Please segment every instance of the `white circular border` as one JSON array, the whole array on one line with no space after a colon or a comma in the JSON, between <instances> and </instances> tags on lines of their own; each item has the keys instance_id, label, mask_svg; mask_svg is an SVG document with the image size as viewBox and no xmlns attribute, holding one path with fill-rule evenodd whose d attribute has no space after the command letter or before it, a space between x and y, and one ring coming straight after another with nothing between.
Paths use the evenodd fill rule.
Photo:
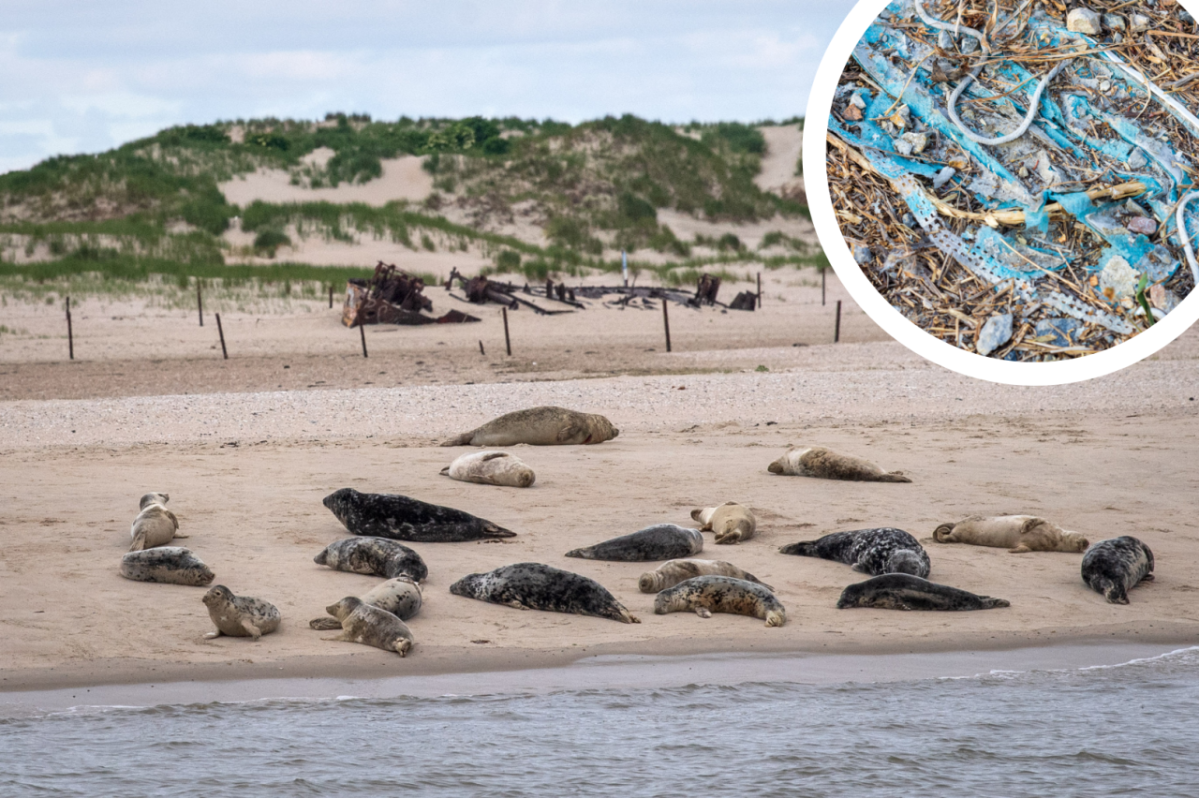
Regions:
<instances>
[{"instance_id":1,"label":"white circular border","mask_svg":"<svg viewBox=\"0 0 1199 798\"><path fill-rule=\"evenodd\" d=\"M828 185L826 139L835 90L845 66L866 30L889 4L890 0L863 0L854 7L836 33L819 66L806 111L802 159L810 213L821 244L839 279L864 312L890 335L917 354L945 368L975 378L1012 385L1058 385L1103 376L1133 364L1154 353L1181 335L1199 318L1199 288L1166 317L1133 338L1110 349L1075 359L1048 363L1024 363L999 360L960 349L931 335L902 315L875 288L853 258L836 218ZM1189 10L1193 0L1186 0L1182 5Z\"/></svg>"}]
</instances>

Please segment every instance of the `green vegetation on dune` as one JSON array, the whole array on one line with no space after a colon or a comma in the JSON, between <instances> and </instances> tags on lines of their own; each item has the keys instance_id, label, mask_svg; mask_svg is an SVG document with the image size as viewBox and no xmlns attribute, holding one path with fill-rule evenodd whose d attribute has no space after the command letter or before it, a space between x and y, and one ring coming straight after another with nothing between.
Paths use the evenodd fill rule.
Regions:
<instances>
[{"instance_id":1,"label":"green vegetation on dune","mask_svg":"<svg viewBox=\"0 0 1199 798\"><path fill-rule=\"evenodd\" d=\"M529 279L619 270L619 263L603 253L650 249L667 254L670 264L635 264L668 280L669 274L754 260L768 267L818 265L823 256L783 233L768 234L761 247L781 246L793 253L768 257L748 251L734 234L683 241L658 216L665 208L716 222L746 222L808 213L805 207L759 190L754 183L766 142L755 127L738 123L690 124L682 129L625 115L573 125L551 121L471 118L376 121L365 115L329 114L323 122L266 119L179 126L100 154L53 157L28 170L0 175L0 253L16 248L49 261L16 264L0 261L0 277L10 280L58 281L95 273L101 280L136 280L159 274L169 279L340 281L370 273L369 263L356 270L281 262L268 265L226 265L228 255L285 259L295 237L319 236L349 242L366 235L432 251L473 249L494 261L497 273L522 273ZM217 185L262 167L289 170L293 184L316 187L368 181L382 174L383 159L420 154L437 190L422 208L399 201L378 208L360 203L253 203L243 209L228 203ZM490 222L511 223L518 214L546 230L547 246L484 230ZM235 216L254 245L234 248L223 236ZM436 214L450 202L471 220L461 225ZM692 256L696 245L716 252L708 259ZM327 158L308 158L321 147L331 151Z\"/></svg>"}]
</instances>

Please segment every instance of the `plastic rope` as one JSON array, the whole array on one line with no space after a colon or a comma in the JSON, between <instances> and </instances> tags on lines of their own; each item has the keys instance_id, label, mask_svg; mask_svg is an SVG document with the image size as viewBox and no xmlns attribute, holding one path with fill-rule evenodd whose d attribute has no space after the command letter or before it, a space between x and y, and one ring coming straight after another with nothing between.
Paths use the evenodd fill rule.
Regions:
<instances>
[{"instance_id":1,"label":"plastic rope","mask_svg":"<svg viewBox=\"0 0 1199 798\"><path fill-rule=\"evenodd\" d=\"M1195 283L1199 286L1199 264L1186 226L1185 209L1190 202L1199 198L1199 191L1193 191L1182 198L1178 206L1176 218L1179 238L1186 254Z\"/></svg>"}]
</instances>

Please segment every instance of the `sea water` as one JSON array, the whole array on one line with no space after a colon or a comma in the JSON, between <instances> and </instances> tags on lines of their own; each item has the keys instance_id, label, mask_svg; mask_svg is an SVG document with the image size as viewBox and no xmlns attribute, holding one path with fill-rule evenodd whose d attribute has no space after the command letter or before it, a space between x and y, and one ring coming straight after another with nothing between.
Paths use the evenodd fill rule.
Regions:
<instances>
[{"instance_id":1,"label":"sea water","mask_svg":"<svg viewBox=\"0 0 1199 798\"><path fill-rule=\"evenodd\" d=\"M556 692L381 699L283 700L134 707L91 707L0 718L0 796L238 796L393 796L406 795L537 796L1039 796L1199 796L1199 649L1186 649L1119 665L1068 670L984 673L973 677L811 686L790 683L700 684L663 689L599 689Z\"/></svg>"}]
</instances>

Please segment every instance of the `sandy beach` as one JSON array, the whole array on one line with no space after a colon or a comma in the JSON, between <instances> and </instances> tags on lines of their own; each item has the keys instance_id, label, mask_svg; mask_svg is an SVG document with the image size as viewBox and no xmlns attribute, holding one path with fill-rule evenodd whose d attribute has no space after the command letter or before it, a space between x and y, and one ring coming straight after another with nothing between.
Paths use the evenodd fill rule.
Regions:
<instances>
[{"instance_id":1,"label":"sandy beach","mask_svg":"<svg viewBox=\"0 0 1199 798\"><path fill-rule=\"evenodd\" d=\"M675 353L662 351L659 313L596 308L572 317L520 317L520 355L503 357L495 318L481 324L368 332L369 359L326 307L229 323L242 346L228 362L195 347L212 333L180 310L108 324L75 364L50 359L49 343L33 334L0 343L0 483L3 487L0 616L9 643L0 654L0 691L192 680L319 677L341 679L554 667L597 655L884 654L1002 650L1097 641L1182 647L1199 640L1193 499L1199 480L1187 466L1199 453L1199 335L1190 332L1154 358L1105 379L1054 388L1000 387L951 374L914 357L847 305L841 344L814 335L830 318L809 285L807 313L795 313L798 300L746 314L679 311ZM405 660L369 647L324 641L306 625L331 602L367 591L377 578L330 571L311 560L326 544L348 535L320 499L347 485L364 491L402 493L488 518L519 533L499 543L412 544L430 566L422 612L409 622L417 645ZM690 509L727 500L746 502L759 517L759 537L738 546L716 546L709 534L701 556L729 560L774 586L789 615L782 629L740 616L655 615L636 578L656 565L566 559L563 552L660 522L688 524ZM926 544L937 582L1011 600L1012 608L978 613L907 613L833 608L841 589L861 577L839 563L779 555L778 546L834 531L888 525L906 529ZM140 495L149 489L169 492L188 545L236 593L269 599L283 612L283 628L260 641L202 638L212 628L197 588L130 582L116 573ZM1081 583L1077 554L1028 554L932 542L936 524L974 514L1035 513L1097 540L1132 533L1156 552L1157 579L1134 590L1130 606L1111 606ZM512 447L538 474L527 490L458 483L437 473L465 448L439 448L438 441L508 411L543 403L603 413L622 431L618 439L593 447ZM635 626L581 616L521 611L454 596L447 589L459 576L521 561L540 561L598 579L643 622ZM796 444L821 444L909 473L913 484L858 484L771 475L765 466ZM24 327L57 321L57 310L25 308Z\"/></svg>"}]
</instances>

